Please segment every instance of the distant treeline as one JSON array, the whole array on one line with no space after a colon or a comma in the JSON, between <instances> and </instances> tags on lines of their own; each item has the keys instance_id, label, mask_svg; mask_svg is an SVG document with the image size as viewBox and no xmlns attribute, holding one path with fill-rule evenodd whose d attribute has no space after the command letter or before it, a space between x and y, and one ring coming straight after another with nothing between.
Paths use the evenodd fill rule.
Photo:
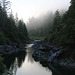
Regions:
<instances>
[{"instance_id":1,"label":"distant treeline","mask_svg":"<svg viewBox=\"0 0 75 75\"><path fill-rule=\"evenodd\" d=\"M45 37L49 35L52 29L54 21L54 17L56 16L55 13L51 12L53 11L48 11L47 13L43 14L36 18L34 17L30 18L29 21L26 26L27 26L27 29L30 36L32 36L37 37L35 36L40 37ZM60 16L62 16L65 12L65 10L61 10L63 11L60 11Z\"/></svg>"},{"instance_id":2,"label":"distant treeline","mask_svg":"<svg viewBox=\"0 0 75 75\"><path fill-rule=\"evenodd\" d=\"M69 11L66 11L61 17L59 11L56 11L54 19L53 27L48 37L48 38L50 41L55 43L59 45L66 46L71 46L69 47L73 48L75 44L75 0L71 0L70 4L71 2L71 4L68 10Z\"/></svg>"},{"instance_id":3,"label":"distant treeline","mask_svg":"<svg viewBox=\"0 0 75 75\"><path fill-rule=\"evenodd\" d=\"M39 16L41 17L36 18L34 17L30 18L28 24L27 25L27 29L30 36L32 36L37 37L35 36L40 37L44 37L48 35L51 30L53 23L54 16L53 12L48 12L42 15Z\"/></svg>"},{"instance_id":4,"label":"distant treeline","mask_svg":"<svg viewBox=\"0 0 75 75\"><path fill-rule=\"evenodd\" d=\"M74 47L75 43L75 0L71 0L70 4L71 4L69 8L66 12L63 13L63 10L60 14L59 10L56 11L54 15L52 12L48 12L46 15L42 16L39 18L31 18L29 21L28 26L27 24L28 31L30 36L39 36L39 37L43 36L47 38L45 39L51 42L55 43L59 45L67 46L71 46Z\"/></svg>"},{"instance_id":5,"label":"distant treeline","mask_svg":"<svg viewBox=\"0 0 75 75\"><path fill-rule=\"evenodd\" d=\"M10 9L9 4L10 2L6 0L3 0L3 2L0 2L0 42L1 46L3 44L9 44L10 42L17 43L25 43L26 40L28 40L28 35L25 23L24 24L23 20L18 20L17 14L15 19L12 13L12 11L8 16L8 10Z\"/></svg>"}]
</instances>

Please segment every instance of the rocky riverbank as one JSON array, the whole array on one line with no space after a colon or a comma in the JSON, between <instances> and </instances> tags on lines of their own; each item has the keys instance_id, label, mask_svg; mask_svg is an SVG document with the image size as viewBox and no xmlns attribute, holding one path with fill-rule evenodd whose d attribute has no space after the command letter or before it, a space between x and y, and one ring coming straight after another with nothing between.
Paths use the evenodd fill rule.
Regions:
<instances>
[{"instance_id":1,"label":"rocky riverbank","mask_svg":"<svg viewBox=\"0 0 75 75\"><path fill-rule=\"evenodd\" d=\"M17 53L23 49L21 48L24 48L26 44L19 44L19 45L16 43L11 43L8 45L0 45L0 56L4 56L9 55L15 53Z\"/></svg>"},{"instance_id":2,"label":"rocky riverbank","mask_svg":"<svg viewBox=\"0 0 75 75\"><path fill-rule=\"evenodd\" d=\"M60 48L56 48L56 46L54 44L51 44L45 41L36 41L35 44L33 45L33 47L35 51L34 52L32 56L34 58L35 61L40 61L40 62L47 62L47 63L56 63L56 64L59 64L59 65L66 66L66 67L70 67L75 69L75 60L72 57L68 57L68 56L64 58L62 56L65 53L65 49L60 47ZM68 57L68 58L67 57Z\"/></svg>"}]
</instances>

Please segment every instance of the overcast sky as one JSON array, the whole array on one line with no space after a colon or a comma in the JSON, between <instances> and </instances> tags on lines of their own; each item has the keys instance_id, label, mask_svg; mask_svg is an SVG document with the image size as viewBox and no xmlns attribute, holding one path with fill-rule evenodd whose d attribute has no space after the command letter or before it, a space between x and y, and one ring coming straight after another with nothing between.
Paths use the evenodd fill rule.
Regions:
<instances>
[{"instance_id":1,"label":"overcast sky","mask_svg":"<svg viewBox=\"0 0 75 75\"><path fill-rule=\"evenodd\" d=\"M22 17L24 21L27 22L29 18L30 17L35 16L33 17L38 17L39 15L51 10L52 11L56 11L57 9L61 10L64 9L68 9L68 8L70 4L70 1L72 0L8 0L12 2L11 4L11 8L13 12L13 14L16 14L16 12L21 20Z\"/></svg>"}]
</instances>

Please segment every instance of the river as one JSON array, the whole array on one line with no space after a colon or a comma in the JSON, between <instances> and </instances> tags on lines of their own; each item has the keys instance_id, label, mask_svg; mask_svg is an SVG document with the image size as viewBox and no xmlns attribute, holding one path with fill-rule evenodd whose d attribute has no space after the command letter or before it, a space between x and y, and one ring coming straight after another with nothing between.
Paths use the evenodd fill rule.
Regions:
<instances>
[{"instance_id":1,"label":"river","mask_svg":"<svg viewBox=\"0 0 75 75\"><path fill-rule=\"evenodd\" d=\"M32 59L32 55L34 51L34 49L32 47L33 44L27 44L26 49L25 49L21 52L19 52L16 56L15 54L5 57L4 63L6 64L7 68L4 74L2 75L70 75L70 73L68 74L62 74L63 72L64 71L60 72L59 72L58 68L55 72L55 70L52 65L50 68L52 67L54 69L50 70L49 67L44 67L38 62L34 61L33 57ZM68 72L67 70L66 72Z\"/></svg>"},{"instance_id":2,"label":"river","mask_svg":"<svg viewBox=\"0 0 75 75\"><path fill-rule=\"evenodd\" d=\"M11 55L5 58L5 62L4 63L6 64L7 67L7 69L3 75L52 75L52 73L51 70L48 69L49 69L42 66L39 62L35 62L34 59L32 57L32 55L34 51L31 46L32 46L32 44L29 44L26 47L25 51L21 52L16 55ZM26 52L25 52L26 51Z\"/></svg>"}]
</instances>

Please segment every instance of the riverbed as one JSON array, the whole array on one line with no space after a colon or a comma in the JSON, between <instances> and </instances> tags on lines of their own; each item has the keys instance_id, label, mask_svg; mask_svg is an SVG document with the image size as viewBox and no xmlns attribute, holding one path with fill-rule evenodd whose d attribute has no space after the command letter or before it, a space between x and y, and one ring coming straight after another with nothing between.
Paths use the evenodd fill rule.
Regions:
<instances>
[{"instance_id":1,"label":"riverbed","mask_svg":"<svg viewBox=\"0 0 75 75\"><path fill-rule=\"evenodd\" d=\"M14 54L10 55L6 57L5 58L4 63L6 64L7 68L4 74L2 75L75 75L74 73L74 69L73 71L69 71L69 70L64 68L64 70L62 67L58 66L59 67L49 64L48 66L45 62L45 65L44 65L38 61L34 61L33 57L32 59L32 55L34 51L34 49L32 47L33 44L27 44L25 48L22 52L17 53L16 55Z\"/></svg>"},{"instance_id":2,"label":"riverbed","mask_svg":"<svg viewBox=\"0 0 75 75\"><path fill-rule=\"evenodd\" d=\"M27 44L25 51L22 52L17 54L16 56L15 55L11 55L12 56L6 57L5 63L7 67L7 69L3 75L52 75L52 73L51 70L48 69L47 67L44 67L39 62L35 62L34 59L32 58L32 55L34 51L34 49L31 47L32 46L32 44ZM25 52L26 51L26 52Z\"/></svg>"}]
</instances>

